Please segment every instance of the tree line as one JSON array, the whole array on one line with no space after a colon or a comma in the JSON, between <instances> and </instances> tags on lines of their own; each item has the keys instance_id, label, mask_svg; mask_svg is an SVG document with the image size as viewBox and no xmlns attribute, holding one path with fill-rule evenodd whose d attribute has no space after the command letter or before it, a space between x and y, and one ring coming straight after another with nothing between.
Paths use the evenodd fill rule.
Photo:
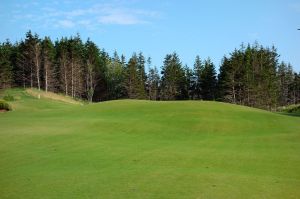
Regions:
<instances>
[{"instance_id":1,"label":"tree line","mask_svg":"<svg viewBox=\"0 0 300 199\"><path fill-rule=\"evenodd\" d=\"M202 60L200 56L196 56L193 68L183 65L177 53L167 54L159 71L157 67L153 66L150 57L146 58L142 52L134 53L127 61L124 55L119 56L116 50L111 57L104 49L100 49L96 44L89 39L84 43L79 35L68 38L64 37L53 42L49 37L42 38L28 30L25 39L13 44L8 40L0 45L0 89L13 87L34 88L41 90L63 93L74 98L79 98L91 101L99 101L128 98L133 99L166 100L215 100L272 110L280 106L300 103L300 73L294 72L291 65L284 62L279 62L279 54L274 46L270 48L261 46L257 43L245 45L242 44L240 48L235 50L228 56L223 57L218 74L214 64L209 58Z\"/></svg>"}]
</instances>

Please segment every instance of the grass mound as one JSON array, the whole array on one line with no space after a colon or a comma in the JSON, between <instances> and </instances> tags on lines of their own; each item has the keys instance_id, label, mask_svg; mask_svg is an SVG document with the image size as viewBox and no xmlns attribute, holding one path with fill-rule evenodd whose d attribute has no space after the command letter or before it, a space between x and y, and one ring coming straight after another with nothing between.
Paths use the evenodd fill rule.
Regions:
<instances>
[{"instance_id":1,"label":"grass mound","mask_svg":"<svg viewBox=\"0 0 300 199\"><path fill-rule=\"evenodd\" d=\"M217 102L193 101L159 102L136 100L119 100L78 106L74 104L48 98L37 99L23 90L9 90L16 100L11 102L15 110L8 114L0 114L0 198L143 198L231 198L300 198L300 117L293 117L252 108Z\"/></svg>"}]
</instances>

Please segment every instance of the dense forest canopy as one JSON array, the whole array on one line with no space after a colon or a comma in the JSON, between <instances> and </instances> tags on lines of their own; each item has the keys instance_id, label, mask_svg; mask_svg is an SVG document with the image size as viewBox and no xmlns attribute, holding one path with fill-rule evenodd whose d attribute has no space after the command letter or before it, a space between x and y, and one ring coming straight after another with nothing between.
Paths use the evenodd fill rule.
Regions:
<instances>
[{"instance_id":1,"label":"dense forest canopy","mask_svg":"<svg viewBox=\"0 0 300 199\"><path fill-rule=\"evenodd\" d=\"M271 110L275 110L278 106L300 103L300 73L294 72L292 67L289 63L279 62L279 55L275 47L263 47L257 43L244 45L223 58L218 73L213 62L209 58L205 59L196 56L194 66L190 67L182 64L178 54L174 52L166 55L160 71L152 65L150 57L146 58L142 52L133 54L127 61L124 55L119 56L116 52L111 56L89 39L84 43L79 35L68 38L64 37L53 42L49 37L42 38L28 30L25 39L13 44L8 40L0 44L0 89L14 87L35 88L47 91L64 93L74 98L80 98L95 102L100 101L125 98L136 99L163 100L215 100Z\"/></svg>"}]
</instances>

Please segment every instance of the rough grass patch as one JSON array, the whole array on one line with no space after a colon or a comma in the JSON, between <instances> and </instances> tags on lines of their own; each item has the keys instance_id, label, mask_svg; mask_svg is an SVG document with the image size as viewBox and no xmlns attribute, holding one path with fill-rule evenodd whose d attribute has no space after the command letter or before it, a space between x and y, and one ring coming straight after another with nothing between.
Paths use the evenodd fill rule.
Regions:
<instances>
[{"instance_id":1,"label":"rough grass patch","mask_svg":"<svg viewBox=\"0 0 300 199\"><path fill-rule=\"evenodd\" d=\"M82 101L76 100L70 97L71 96L66 96L59 94L51 92L37 91L39 90L33 89L26 89L26 93L30 95L35 97L39 97L54 100L61 101L67 103L81 105L83 105L83 103Z\"/></svg>"},{"instance_id":2,"label":"rough grass patch","mask_svg":"<svg viewBox=\"0 0 300 199\"><path fill-rule=\"evenodd\" d=\"M15 100L14 96L13 96L9 94L7 95L6 95L2 98L6 101L14 101Z\"/></svg>"}]
</instances>

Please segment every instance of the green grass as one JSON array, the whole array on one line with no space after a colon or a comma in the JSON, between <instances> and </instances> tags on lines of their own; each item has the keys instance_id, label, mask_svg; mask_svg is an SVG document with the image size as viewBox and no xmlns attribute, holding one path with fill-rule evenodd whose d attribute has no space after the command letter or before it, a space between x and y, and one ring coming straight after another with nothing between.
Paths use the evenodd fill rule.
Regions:
<instances>
[{"instance_id":1,"label":"green grass","mask_svg":"<svg viewBox=\"0 0 300 199\"><path fill-rule=\"evenodd\" d=\"M22 90L15 89L6 91L16 99L11 103L14 111L0 114L0 198L128 198L132 199L137 198L145 199L150 198L238 198L300 198L300 117L292 117L256 109L223 103L198 101L157 102L132 100L119 100L86 105L77 105L45 98L37 99Z\"/></svg>"}]
</instances>

